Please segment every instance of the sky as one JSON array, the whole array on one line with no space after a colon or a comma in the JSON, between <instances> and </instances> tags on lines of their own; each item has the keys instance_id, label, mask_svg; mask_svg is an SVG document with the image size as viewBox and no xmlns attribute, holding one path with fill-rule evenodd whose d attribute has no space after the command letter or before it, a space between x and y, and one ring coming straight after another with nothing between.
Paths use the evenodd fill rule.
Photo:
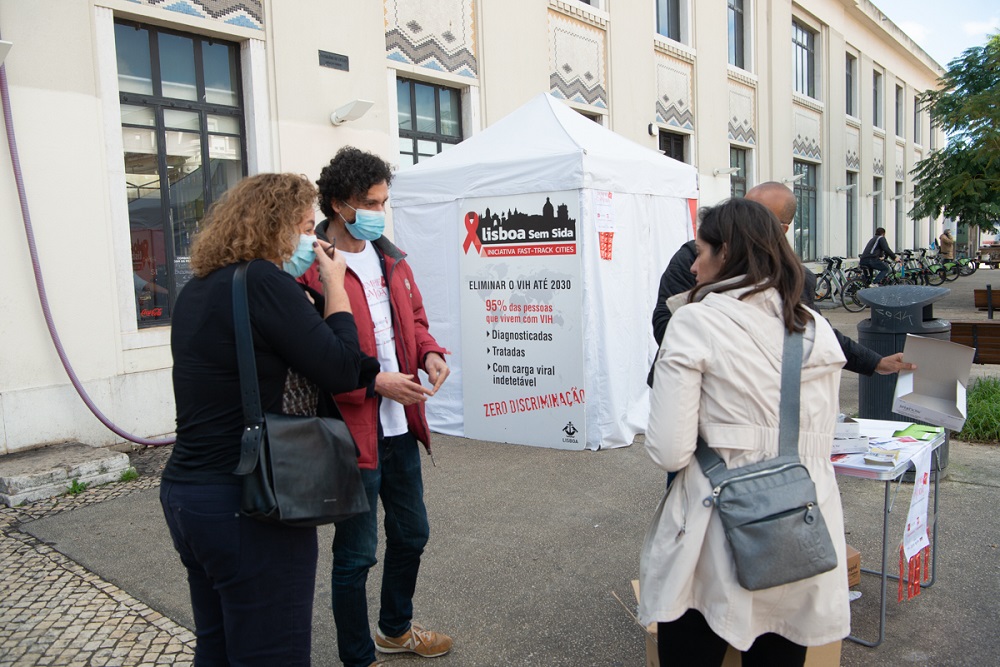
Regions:
<instances>
[{"instance_id":1,"label":"sky","mask_svg":"<svg viewBox=\"0 0 1000 667\"><path fill-rule=\"evenodd\" d=\"M989 36L1000 30L1000 3L996 0L953 0L943 3L939 0L873 0L875 5L943 67L969 47L983 45Z\"/></svg>"}]
</instances>

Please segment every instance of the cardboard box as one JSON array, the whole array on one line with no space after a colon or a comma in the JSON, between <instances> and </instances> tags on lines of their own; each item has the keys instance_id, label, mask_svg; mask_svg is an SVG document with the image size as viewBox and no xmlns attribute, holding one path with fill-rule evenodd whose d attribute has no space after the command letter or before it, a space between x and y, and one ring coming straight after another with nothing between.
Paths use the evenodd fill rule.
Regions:
<instances>
[{"instance_id":1,"label":"cardboard box","mask_svg":"<svg viewBox=\"0 0 1000 667\"><path fill-rule=\"evenodd\" d=\"M849 545L846 546L848 585L850 587L860 585L861 575L860 552Z\"/></svg>"},{"instance_id":2,"label":"cardboard box","mask_svg":"<svg viewBox=\"0 0 1000 667\"><path fill-rule=\"evenodd\" d=\"M869 438L865 436L844 437L835 435L831 450L831 456L841 454L866 453L869 448Z\"/></svg>"},{"instance_id":3,"label":"cardboard box","mask_svg":"<svg viewBox=\"0 0 1000 667\"><path fill-rule=\"evenodd\" d=\"M824 645L815 647L809 647L806 654L805 667L839 667L841 655L841 640ZM657 632L656 624L650 624L645 630L646 658L646 667L660 667L658 655ZM740 667L742 663L740 652L730 646L727 650L721 667ZM631 582L637 603L639 599L639 583L637 579Z\"/></svg>"},{"instance_id":4,"label":"cardboard box","mask_svg":"<svg viewBox=\"0 0 1000 667\"><path fill-rule=\"evenodd\" d=\"M852 418L844 416L842 413L838 418L835 428L835 437L850 438L859 437L861 434L861 424Z\"/></svg>"},{"instance_id":5,"label":"cardboard box","mask_svg":"<svg viewBox=\"0 0 1000 667\"><path fill-rule=\"evenodd\" d=\"M905 360L917 364L917 371L899 372L895 389L892 411L908 419L921 421L958 431L962 429L967 415L966 392L975 349L948 341L907 334L903 352Z\"/></svg>"}]
</instances>

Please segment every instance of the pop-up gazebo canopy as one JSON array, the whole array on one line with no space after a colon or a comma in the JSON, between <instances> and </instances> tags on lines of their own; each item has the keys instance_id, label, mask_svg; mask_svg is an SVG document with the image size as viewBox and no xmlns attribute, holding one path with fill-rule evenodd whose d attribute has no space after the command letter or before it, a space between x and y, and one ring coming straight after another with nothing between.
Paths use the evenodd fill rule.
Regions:
<instances>
[{"instance_id":1,"label":"pop-up gazebo canopy","mask_svg":"<svg viewBox=\"0 0 1000 667\"><path fill-rule=\"evenodd\" d=\"M584 117L553 97L543 93L490 127L429 160L397 172L390 189L396 242L409 255L435 337L450 351L451 378L426 405L431 426L438 432L514 443L575 449L625 446L645 428L649 404L645 378L656 350L650 322L660 275L676 249L693 236L692 220L698 195L696 169L632 142Z\"/></svg>"}]
</instances>

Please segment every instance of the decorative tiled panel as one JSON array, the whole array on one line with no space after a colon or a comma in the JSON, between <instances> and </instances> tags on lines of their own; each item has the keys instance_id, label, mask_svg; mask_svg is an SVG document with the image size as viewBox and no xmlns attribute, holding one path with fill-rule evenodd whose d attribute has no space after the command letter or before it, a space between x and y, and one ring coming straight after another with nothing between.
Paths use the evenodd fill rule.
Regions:
<instances>
[{"instance_id":1,"label":"decorative tiled panel","mask_svg":"<svg viewBox=\"0 0 1000 667\"><path fill-rule=\"evenodd\" d=\"M884 138L877 136L873 136L873 171L875 176L884 177L885 171L884 167L885 159L885 153Z\"/></svg>"},{"instance_id":2,"label":"decorative tiled panel","mask_svg":"<svg viewBox=\"0 0 1000 667\"><path fill-rule=\"evenodd\" d=\"M859 130L852 126L845 127L845 137L846 149L845 160L847 169L853 171L860 171L861 166L860 159L860 143Z\"/></svg>"},{"instance_id":3,"label":"decorative tiled panel","mask_svg":"<svg viewBox=\"0 0 1000 667\"><path fill-rule=\"evenodd\" d=\"M729 80L729 106L728 135L730 140L749 145L756 145L755 122L755 108L756 92L753 87Z\"/></svg>"},{"instance_id":4,"label":"decorative tiled panel","mask_svg":"<svg viewBox=\"0 0 1000 667\"><path fill-rule=\"evenodd\" d=\"M895 176L896 180L901 181L905 179L905 167L904 146L897 144L895 147Z\"/></svg>"},{"instance_id":5,"label":"decorative tiled panel","mask_svg":"<svg viewBox=\"0 0 1000 667\"><path fill-rule=\"evenodd\" d=\"M693 97L692 90L693 64L658 53L656 57L657 97L655 105L656 122L694 131L694 111L691 104Z\"/></svg>"},{"instance_id":6,"label":"decorative tiled panel","mask_svg":"<svg viewBox=\"0 0 1000 667\"><path fill-rule=\"evenodd\" d=\"M478 73L475 43L474 0L384 0L386 50L388 59L439 71L474 78Z\"/></svg>"},{"instance_id":7,"label":"decorative tiled panel","mask_svg":"<svg viewBox=\"0 0 1000 667\"><path fill-rule=\"evenodd\" d=\"M228 24L253 29L264 30L264 24L263 0L130 0L135 3L152 6L196 17L219 21Z\"/></svg>"},{"instance_id":8,"label":"decorative tiled panel","mask_svg":"<svg viewBox=\"0 0 1000 667\"><path fill-rule=\"evenodd\" d=\"M813 110L796 105L793 109L793 126L794 136L792 144L794 157L803 158L814 161L822 161L821 115Z\"/></svg>"},{"instance_id":9,"label":"decorative tiled panel","mask_svg":"<svg viewBox=\"0 0 1000 667\"><path fill-rule=\"evenodd\" d=\"M605 74L605 32L580 21L550 9L548 15L550 80L550 92L555 97L602 108L608 108Z\"/></svg>"}]
</instances>

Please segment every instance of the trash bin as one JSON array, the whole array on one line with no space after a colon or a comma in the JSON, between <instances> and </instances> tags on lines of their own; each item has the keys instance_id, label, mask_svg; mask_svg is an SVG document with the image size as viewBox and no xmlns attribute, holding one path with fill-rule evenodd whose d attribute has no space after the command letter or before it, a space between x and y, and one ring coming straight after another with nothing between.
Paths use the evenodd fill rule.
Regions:
<instances>
[{"instance_id":1,"label":"trash bin","mask_svg":"<svg viewBox=\"0 0 1000 667\"><path fill-rule=\"evenodd\" d=\"M857 295L871 308L871 317L858 323L858 342L883 356L887 356L903 351L906 335L911 334L946 340L950 339L951 325L949 321L934 318L932 303L949 294L951 289L940 287L918 286L884 286L862 289ZM876 373L870 377L862 375L859 379L859 418L900 421L903 417L891 411L897 375L880 375ZM932 470L937 470L938 457L942 471L948 466L948 436L939 451L940 455L932 459Z\"/></svg>"}]
</instances>

